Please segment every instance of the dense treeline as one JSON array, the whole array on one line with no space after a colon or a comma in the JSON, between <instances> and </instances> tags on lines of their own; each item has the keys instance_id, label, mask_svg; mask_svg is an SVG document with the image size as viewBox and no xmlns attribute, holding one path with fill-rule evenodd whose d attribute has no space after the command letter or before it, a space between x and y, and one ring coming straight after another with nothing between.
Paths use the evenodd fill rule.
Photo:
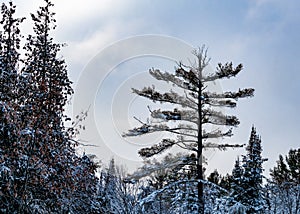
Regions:
<instances>
[{"instance_id":1,"label":"dense treeline","mask_svg":"<svg viewBox=\"0 0 300 214\"><path fill-rule=\"evenodd\" d=\"M257 213L278 214L285 213L292 214L299 213L300 209L300 185L299 181L300 149L291 149L285 159L280 158L275 166L271 171L271 178L266 178L262 175L263 170L262 163L267 160L261 156L261 140L253 127L244 155L237 158L231 174L221 175L216 170L207 176L204 185L205 213L221 214L224 213ZM101 191L99 191L102 199L102 207L103 213L130 213L134 214L141 213L193 213L193 209L197 204L196 175L193 168L180 167L176 164L185 154L179 153L175 155L169 154L159 161L154 159L152 161L147 160L141 168L131 175L127 177L123 168L116 166L112 158L108 168L101 171L100 182Z\"/></svg>"}]
</instances>

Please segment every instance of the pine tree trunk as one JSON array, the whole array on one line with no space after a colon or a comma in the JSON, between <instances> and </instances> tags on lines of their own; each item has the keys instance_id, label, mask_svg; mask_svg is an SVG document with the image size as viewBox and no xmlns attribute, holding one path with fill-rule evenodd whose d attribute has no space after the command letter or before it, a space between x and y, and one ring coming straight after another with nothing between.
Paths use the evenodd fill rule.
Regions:
<instances>
[{"instance_id":1,"label":"pine tree trunk","mask_svg":"<svg viewBox=\"0 0 300 214\"><path fill-rule=\"evenodd\" d=\"M202 158L202 140L201 129L201 125L199 127L198 142L198 146L197 157L198 155L197 169L198 191L198 195L199 209L199 213L202 214L204 213L204 208L203 191L203 182L202 184L203 176ZM201 122L199 123L201 124Z\"/></svg>"},{"instance_id":2,"label":"pine tree trunk","mask_svg":"<svg viewBox=\"0 0 300 214\"><path fill-rule=\"evenodd\" d=\"M199 119L198 130L198 137L197 142L198 146L197 151L197 178L198 182L197 186L198 188L198 192L199 214L203 214L204 212L204 208L203 189L203 182L202 184L203 176L202 156L202 147L203 149L202 140L202 84L201 82L202 72L200 69L199 83L198 104L198 115ZM199 67L201 70L200 66Z\"/></svg>"}]
</instances>

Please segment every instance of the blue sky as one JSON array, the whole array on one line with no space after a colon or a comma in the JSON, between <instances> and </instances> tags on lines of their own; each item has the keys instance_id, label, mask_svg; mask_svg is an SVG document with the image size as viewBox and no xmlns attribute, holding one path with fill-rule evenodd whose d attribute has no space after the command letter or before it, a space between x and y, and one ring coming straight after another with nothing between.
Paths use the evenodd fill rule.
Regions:
<instances>
[{"instance_id":1,"label":"blue sky","mask_svg":"<svg viewBox=\"0 0 300 214\"><path fill-rule=\"evenodd\" d=\"M224 91L252 86L256 91L253 98L240 101L234 111L239 117L241 121L240 127L235 130L232 142L247 142L252 124L256 125L258 133L262 136L264 156L270 159L265 165L266 168L274 166L279 154L286 154L289 149L299 147L300 138L298 133L300 120L298 113L300 106L300 74L299 70L300 44L300 17L299 13L300 5L297 0L284 1L272 0L198 1L168 0L164 1L136 0L79 0L75 1L67 0L62 1L54 0L56 16L58 23L58 27L55 33L55 40L69 44L61 53L67 62L71 78L74 82L75 89L80 76L91 60L105 48L117 41L134 36L148 34L158 34L177 38L195 47L205 44L209 49L209 55L211 59L211 66L214 68L218 62L233 61L234 64L243 63L244 69L237 78L220 82ZM231 169L237 155L244 153L244 150L224 152L210 152L208 169L212 170L216 168L223 173ZM113 156L121 163L127 163L129 169L138 164L119 157L100 140L94 137L88 131L79 137L100 146L96 148L87 148L88 152L96 153L99 158L106 160ZM129 65L136 70L147 71L153 61L153 67L165 66L163 62L146 58L143 60L133 60L122 63L113 71L130 69ZM42 5L43 1L26 1L16 0L19 14L28 16L29 12L35 11L38 5ZM30 31L30 19L24 25L24 31ZM119 138L115 137L111 139L116 145L123 143ZM147 84L152 81L149 76L150 82L146 78L139 82ZM166 61L167 69L172 69L171 63ZM126 75L120 77L129 79Z\"/></svg>"}]
</instances>

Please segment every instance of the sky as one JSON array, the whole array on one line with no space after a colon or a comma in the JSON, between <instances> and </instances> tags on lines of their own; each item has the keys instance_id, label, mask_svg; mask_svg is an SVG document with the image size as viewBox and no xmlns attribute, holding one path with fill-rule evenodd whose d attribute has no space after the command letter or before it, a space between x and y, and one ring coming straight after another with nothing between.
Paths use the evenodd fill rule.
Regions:
<instances>
[{"instance_id":1,"label":"sky","mask_svg":"<svg viewBox=\"0 0 300 214\"><path fill-rule=\"evenodd\" d=\"M140 125L131 117L147 118L147 106L152 104L131 94L131 87L139 88L146 86L159 84L147 74L148 69L154 67L170 73L178 61L189 58L189 47L198 47L204 44L208 47L208 54L211 58L210 68L214 69L219 62L232 62L236 65L240 63L244 64L244 70L235 78L218 82L216 86L218 90L227 91L250 87L255 88L255 97L238 101L237 108L229 112L237 115L242 123L236 128L230 142L247 143L252 125L254 125L262 139L263 154L268 160L264 165L268 176L269 168L274 167L280 153L284 155L292 148L299 148L300 139L299 133L300 86L300 74L299 70L300 44L300 3L296 0L283 1L277 0L242 0L222 1L144 0L63 0L65 1L53 0L58 26L54 33L55 41L68 44L60 54L66 61L75 92L73 98L80 97L80 107L72 105L69 109L86 110L90 107L89 115L85 122L86 131L82 131L79 138L83 143L96 145L93 147L84 147L85 152L95 154L104 164L113 156L119 164L124 164L131 171L137 167L141 161L137 154L137 150L145 145L149 145L164 135L158 135L148 138L124 139L120 136L125 126ZM244 148L228 152L210 151L206 153L208 161L208 172L216 169L223 174L231 170L238 155L245 154ZM18 15L27 17L40 6L44 4L42 0L15 0L18 10ZM23 32L30 32L31 22L28 18L23 25Z\"/></svg>"}]
</instances>

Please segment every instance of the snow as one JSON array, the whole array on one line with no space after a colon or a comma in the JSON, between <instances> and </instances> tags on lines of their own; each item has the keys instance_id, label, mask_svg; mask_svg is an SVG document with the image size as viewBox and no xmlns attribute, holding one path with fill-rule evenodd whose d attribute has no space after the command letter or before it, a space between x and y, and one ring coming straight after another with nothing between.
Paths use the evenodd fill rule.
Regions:
<instances>
[{"instance_id":1,"label":"snow","mask_svg":"<svg viewBox=\"0 0 300 214\"><path fill-rule=\"evenodd\" d=\"M33 131L31 129L27 128L25 130L24 128L21 132L21 135L32 135L33 133Z\"/></svg>"}]
</instances>

